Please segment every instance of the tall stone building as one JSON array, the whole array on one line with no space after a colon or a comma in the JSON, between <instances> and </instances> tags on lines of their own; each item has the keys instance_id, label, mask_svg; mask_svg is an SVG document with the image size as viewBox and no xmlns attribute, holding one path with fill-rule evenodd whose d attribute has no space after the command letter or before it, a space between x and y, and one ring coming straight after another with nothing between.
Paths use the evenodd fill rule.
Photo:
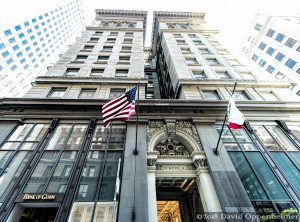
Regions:
<instances>
[{"instance_id":1,"label":"tall stone building","mask_svg":"<svg viewBox=\"0 0 300 222\"><path fill-rule=\"evenodd\" d=\"M147 13L143 11L96 10L96 20L45 75L37 78L31 90L21 99L6 98L1 100L1 176L0 221L31 221L35 220L78 221L174 221L178 222L213 221L221 220L221 214L235 216L241 221L258 221L255 215L265 216L298 211L300 204L300 190L299 165L300 155L299 98L289 87L288 82L259 80L213 38L217 31L205 28L204 13L176 12L154 12L152 38L152 50L144 47ZM110 130L102 126L101 107L105 102L122 94L139 83L140 87L138 104L139 122L135 116L125 122L114 122ZM244 129L234 130L225 127L218 155L214 153L229 99L236 81L237 85L235 96L237 105L247 119ZM139 154L133 154L136 147Z\"/></svg>"}]
</instances>

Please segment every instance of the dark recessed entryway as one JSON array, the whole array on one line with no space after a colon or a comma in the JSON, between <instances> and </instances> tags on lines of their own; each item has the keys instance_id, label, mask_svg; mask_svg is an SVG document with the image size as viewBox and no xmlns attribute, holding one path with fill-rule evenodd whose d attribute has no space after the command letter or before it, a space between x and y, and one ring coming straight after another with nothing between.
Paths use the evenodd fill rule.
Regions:
<instances>
[{"instance_id":1,"label":"dark recessed entryway","mask_svg":"<svg viewBox=\"0 0 300 222\"><path fill-rule=\"evenodd\" d=\"M204 211L201 202L199 192L194 178L156 178L157 209L157 221L160 222L170 221L175 222L196 222L196 214Z\"/></svg>"},{"instance_id":2,"label":"dark recessed entryway","mask_svg":"<svg viewBox=\"0 0 300 222\"><path fill-rule=\"evenodd\" d=\"M23 212L19 221L20 222L54 222L54 221L58 208L25 208Z\"/></svg>"}]
</instances>

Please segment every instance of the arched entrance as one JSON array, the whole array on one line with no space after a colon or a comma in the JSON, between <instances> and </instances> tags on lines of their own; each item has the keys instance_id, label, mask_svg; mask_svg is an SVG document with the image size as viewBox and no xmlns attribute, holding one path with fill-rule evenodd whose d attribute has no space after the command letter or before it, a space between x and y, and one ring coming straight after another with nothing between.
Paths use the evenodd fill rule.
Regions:
<instances>
[{"instance_id":1,"label":"arched entrance","mask_svg":"<svg viewBox=\"0 0 300 222\"><path fill-rule=\"evenodd\" d=\"M205 183L211 188L205 188L205 192L209 192L211 200L216 202L216 210L220 209L214 188L209 174L205 155L202 148L196 129L192 123L188 122L180 121L165 123L158 121L149 122L147 130L148 136L148 151L147 155L148 165L148 196L149 218L149 222L195 222L197 213L209 211L206 203L207 195L203 193L203 184Z\"/></svg>"}]
</instances>

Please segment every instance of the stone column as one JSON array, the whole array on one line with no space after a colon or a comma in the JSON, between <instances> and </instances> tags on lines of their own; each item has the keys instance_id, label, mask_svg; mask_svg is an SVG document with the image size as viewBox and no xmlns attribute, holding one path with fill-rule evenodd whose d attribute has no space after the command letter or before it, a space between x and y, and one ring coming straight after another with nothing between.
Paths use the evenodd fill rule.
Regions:
<instances>
[{"instance_id":1,"label":"stone column","mask_svg":"<svg viewBox=\"0 0 300 222\"><path fill-rule=\"evenodd\" d=\"M222 212L222 210L214 185L210 176L207 164L206 157L201 153L193 152L192 154L193 162L196 167L197 177L197 183L201 199L203 206L204 211L207 212Z\"/></svg>"},{"instance_id":2,"label":"stone column","mask_svg":"<svg viewBox=\"0 0 300 222\"><path fill-rule=\"evenodd\" d=\"M148 189L148 208L149 222L157 222L157 212L156 187L156 183L155 172L156 168L157 152L155 151L153 152L148 152L147 157L148 173L147 171Z\"/></svg>"}]
</instances>

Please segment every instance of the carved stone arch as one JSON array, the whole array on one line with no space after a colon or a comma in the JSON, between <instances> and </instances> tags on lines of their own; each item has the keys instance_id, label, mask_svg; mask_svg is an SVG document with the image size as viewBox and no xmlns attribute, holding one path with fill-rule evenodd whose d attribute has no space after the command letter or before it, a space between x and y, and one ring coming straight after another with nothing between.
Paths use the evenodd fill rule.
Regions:
<instances>
[{"instance_id":1,"label":"carved stone arch","mask_svg":"<svg viewBox=\"0 0 300 222\"><path fill-rule=\"evenodd\" d=\"M195 139L195 138L185 131L183 130L178 129L177 128L176 133L168 133L165 127L161 127L160 129L154 131L150 136L148 131L148 151L155 151L155 147L160 143L167 140L172 140L172 139L181 143L187 150L190 155L193 151L201 151L202 149L200 144Z\"/></svg>"}]
</instances>

